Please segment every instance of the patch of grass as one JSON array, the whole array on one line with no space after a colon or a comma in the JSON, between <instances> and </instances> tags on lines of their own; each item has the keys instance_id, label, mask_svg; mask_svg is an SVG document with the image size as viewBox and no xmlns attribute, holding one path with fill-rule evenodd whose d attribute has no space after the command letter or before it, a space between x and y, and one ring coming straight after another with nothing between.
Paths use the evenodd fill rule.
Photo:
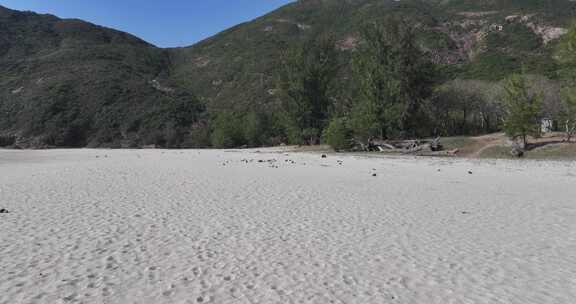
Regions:
<instances>
[{"instance_id":1,"label":"patch of grass","mask_svg":"<svg viewBox=\"0 0 576 304\"><path fill-rule=\"evenodd\" d=\"M472 138L464 136L460 136L456 137L443 137L440 141L444 148L444 150L452 150L456 149L460 150L461 153L465 153L472 149L472 145L473 146L475 142Z\"/></svg>"},{"instance_id":2,"label":"patch of grass","mask_svg":"<svg viewBox=\"0 0 576 304\"><path fill-rule=\"evenodd\" d=\"M495 146L485 149L479 156L480 158L487 159L518 159L513 157L510 153L511 149L509 146Z\"/></svg>"},{"instance_id":3,"label":"patch of grass","mask_svg":"<svg viewBox=\"0 0 576 304\"><path fill-rule=\"evenodd\" d=\"M523 159L542 160L572 160L576 159L576 144L557 144L545 146L543 147L526 152ZM486 149L480 156L480 158L487 159L517 159L510 154L511 147L506 146L497 146Z\"/></svg>"},{"instance_id":4,"label":"patch of grass","mask_svg":"<svg viewBox=\"0 0 576 304\"><path fill-rule=\"evenodd\" d=\"M545 146L541 148L536 149L527 153L526 157L532 159L576 159L576 144L572 143L570 144L567 143L563 144L558 144Z\"/></svg>"}]
</instances>

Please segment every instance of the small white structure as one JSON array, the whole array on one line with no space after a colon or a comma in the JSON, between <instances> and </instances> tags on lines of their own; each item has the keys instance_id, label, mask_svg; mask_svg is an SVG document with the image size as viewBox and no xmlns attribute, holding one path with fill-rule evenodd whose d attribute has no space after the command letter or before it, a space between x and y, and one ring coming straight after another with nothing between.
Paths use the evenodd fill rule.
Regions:
<instances>
[{"instance_id":1,"label":"small white structure","mask_svg":"<svg viewBox=\"0 0 576 304\"><path fill-rule=\"evenodd\" d=\"M548 133L553 131L554 126L554 122L552 119L548 118L543 118L541 121L541 132L544 133Z\"/></svg>"}]
</instances>

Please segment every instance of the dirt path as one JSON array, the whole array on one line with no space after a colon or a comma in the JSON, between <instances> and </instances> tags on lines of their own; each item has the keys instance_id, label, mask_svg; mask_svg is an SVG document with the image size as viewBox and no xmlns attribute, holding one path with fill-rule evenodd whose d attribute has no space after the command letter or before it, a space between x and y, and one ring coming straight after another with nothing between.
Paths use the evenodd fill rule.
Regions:
<instances>
[{"instance_id":1,"label":"dirt path","mask_svg":"<svg viewBox=\"0 0 576 304\"><path fill-rule=\"evenodd\" d=\"M505 135L502 133L495 133L493 134L485 135L474 137L470 137L468 142L462 146L458 147L459 151L458 156L466 158L479 158L483 152L490 148L503 144L505 140Z\"/></svg>"},{"instance_id":2,"label":"dirt path","mask_svg":"<svg viewBox=\"0 0 576 304\"><path fill-rule=\"evenodd\" d=\"M476 137L472 138L475 142L475 147L474 152L470 153L467 157L472 158L479 158L482 154L484 152L489 149L503 144L505 140L505 135L502 133L496 133L498 134L493 134Z\"/></svg>"},{"instance_id":3,"label":"dirt path","mask_svg":"<svg viewBox=\"0 0 576 304\"><path fill-rule=\"evenodd\" d=\"M485 151L493 147L502 146L506 144L507 136L503 133L495 133L471 138L474 142L462 148L463 152L459 155L469 158L480 158ZM531 138L530 141L531 144L540 144L543 146L553 144L562 143L564 138L565 138L563 133L548 133L543 136L539 138Z\"/></svg>"}]
</instances>

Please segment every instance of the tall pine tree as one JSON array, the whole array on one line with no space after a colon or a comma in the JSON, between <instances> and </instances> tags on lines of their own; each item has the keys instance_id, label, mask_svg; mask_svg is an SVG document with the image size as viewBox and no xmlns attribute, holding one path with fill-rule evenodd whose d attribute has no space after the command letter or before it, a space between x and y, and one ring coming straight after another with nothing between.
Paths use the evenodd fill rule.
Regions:
<instances>
[{"instance_id":1,"label":"tall pine tree","mask_svg":"<svg viewBox=\"0 0 576 304\"><path fill-rule=\"evenodd\" d=\"M574 23L569 30L567 34L563 36L557 48L555 59L562 65L561 74L564 78L566 87L563 91L563 104L564 108L560 117L564 126L567 140L569 143L576 132L576 23Z\"/></svg>"},{"instance_id":2,"label":"tall pine tree","mask_svg":"<svg viewBox=\"0 0 576 304\"><path fill-rule=\"evenodd\" d=\"M422 103L432 94L433 78L433 66L416 44L415 31L413 27L405 22L394 19L388 19L384 25L372 23L364 26L361 32L362 36L362 44L353 59L353 68L359 93L353 108L351 116L352 127L357 135L361 139L368 137L378 137L382 138L420 136L423 116L421 109Z\"/></svg>"},{"instance_id":3,"label":"tall pine tree","mask_svg":"<svg viewBox=\"0 0 576 304\"><path fill-rule=\"evenodd\" d=\"M514 140L521 139L523 147L527 146L527 136L539 137L540 133L540 116L542 104L542 97L538 94L529 93L527 81L523 75L514 74L507 78L504 88L504 94L503 98L505 107L506 114L504 128L507 135Z\"/></svg>"},{"instance_id":4,"label":"tall pine tree","mask_svg":"<svg viewBox=\"0 0 576 304\"><path fill-rule=\"evenodd\" d=\"M291 48L285 53L283 57L280 81L280 87L284 97L283 108L285 115L285 125L293 143L299 143L303 141L309 143L315 143L319 140L322 129L327 125L331 101L330 95L338 69L337 60L337 51L335 47L335 41L330 35L317 39L307 41L302 45Z\"/></svg>"}]
</instances>

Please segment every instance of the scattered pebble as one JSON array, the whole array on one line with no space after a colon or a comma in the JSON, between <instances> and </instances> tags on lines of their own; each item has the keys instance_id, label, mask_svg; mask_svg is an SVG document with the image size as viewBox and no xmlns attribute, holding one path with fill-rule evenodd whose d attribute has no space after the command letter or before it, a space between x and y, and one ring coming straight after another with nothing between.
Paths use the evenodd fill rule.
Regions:
<instances>
[{"instance_id":1,"label":"scattered pebble","mask_svg":"<svg viewBox=\"0 0 576 304\"><path fill-rule=\"evenodd\" d=\"M377 177L377 174L375 173L372 174L373 177Z\"/></svg>"},{"instance_id":2,"label":"scattered pebble","mask_svg":"<svg viewBox=\"0 0 576 304\"><path fill-rule=\"evenodd\" d=\"M468 174L472 175L474 173L472 171L468 171Z\"/></svg>"},{"instance_id":3,"label":"scattered pebble","mask_svg":"<svg viewBox=\"0 0 576 304\"><path fill-rule=\"evenodd\" d=\"M328 155L324 154L323 153L322 158L327 158L327 156Z\"/></svg>"}]
</instances>

